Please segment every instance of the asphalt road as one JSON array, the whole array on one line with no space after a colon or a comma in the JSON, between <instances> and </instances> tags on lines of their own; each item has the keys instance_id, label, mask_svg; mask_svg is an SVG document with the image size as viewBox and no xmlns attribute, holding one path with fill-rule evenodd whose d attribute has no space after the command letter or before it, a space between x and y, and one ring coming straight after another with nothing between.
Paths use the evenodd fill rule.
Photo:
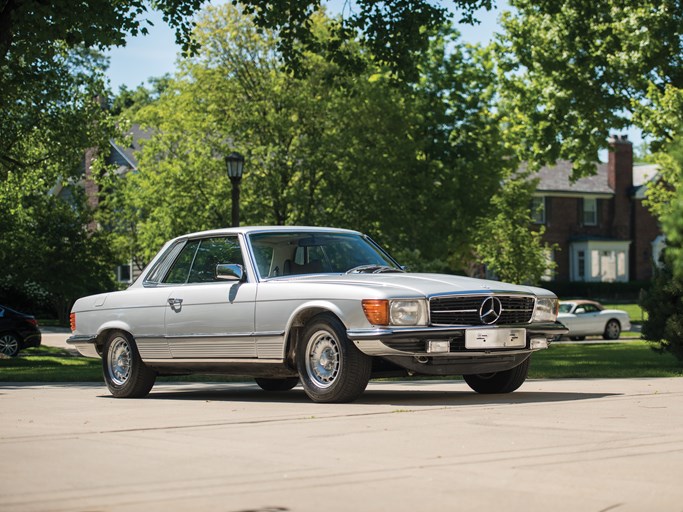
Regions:
<instances>
[{"instance_id":1,"label":"asphalt road","mask_svg":"<svg viewBox=\"0 0 683 512\"><path fill-rule=\"evenodd\" d=\"M205 510L230 512L343 511L617 511L683 511L683 379L532 380L510 395L481 396L470 391L462 381L373 382L358 402L342 405L312 404L299 388L283 394L268 394L249 384L209 384L157 385L148 398L139 400L113 399L101 385L0 385L0 511L146 511Z\"/></svg>"}]
</instances>

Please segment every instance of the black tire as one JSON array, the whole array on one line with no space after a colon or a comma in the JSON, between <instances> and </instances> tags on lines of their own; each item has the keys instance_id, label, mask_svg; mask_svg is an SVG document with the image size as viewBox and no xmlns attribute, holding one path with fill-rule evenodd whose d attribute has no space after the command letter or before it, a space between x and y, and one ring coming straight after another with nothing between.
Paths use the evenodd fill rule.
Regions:
<instances>
[{"instance_id":1,"label":"black tire","mask_svg":"<svg viewBox=\"0 0 683 512\"><path fill-rule=\"evenodd\" d=\"M315 402L328 403L340 403L352 401L362 394L368 384L371 372L372 358L360 352L347 337L345 327L335 315L325 313L316 316L306 325L298 344L296 353L297 367L302 385L309 398Z\"/></svg>"},{"instance_id":2,"label":"black tire","mask_svg":"<svg viewBox=\"0 0 683 512\"><path fill-rule=\"evenodd\" d=\"M474 391L484 394L510 393L516 390L523 384L527 377L531 358L529 357L521 364L509 370L489 374L463 375L464 380Z\"/></svg>"},{"instance_id":3,"label":"black tire","mask_svg":"<svg viewBox=\"0 0 683 512\"><path fill-rule=\"evenodd\" d=\"M258 386L265 391L274 392L283 391L287 391L292 389L299 383L299 379L296 377L289 378L255 378L255 381Z\"/></svg>"},{"instance_id":4,"label":"black tire","mask_svg":"<svg viewBox=\"0 0 683 512\"><path fill-rule=\"evenodd\" d=\"M610 340L614 340L619 339L621 331L621 326L618 320L612 319L607 322L603 335L603 339Z\"/></svg>"},{"instance_id":5,"label":"black tire","mask_svg":"<svg viewBox=\"0 0 683 512\"><path fill-rule=\"evenodd\" d=\"M140 356L132 336L123 332L112 332L105 342L102 357L103 375L108 388L113 396L119 398L141 398L147 395L155 383L156 373L145 365Z\"/></svg>"},{"instance_id":6,"label":"black tire","mask_svg":"<svg viewBox=\"0 0 683 512\"><path fill-rule=\"evenodd\" d=\"M570 340L575 341L582 341L586 339L586 336L572 336L571 335Z\"/></svg>"},{"instance_id":7,"label":"black tire","mask_svg":"<svg viewBox=\"0 0 683 512\"><path fill-rule=\"evenodd\" d=\"M20 351L21 345L19 338L15 334L11 333L2 333L0 336L0 353L6 356L11 357L15 357L18 353Z\"/></svg>"}]
</instances>

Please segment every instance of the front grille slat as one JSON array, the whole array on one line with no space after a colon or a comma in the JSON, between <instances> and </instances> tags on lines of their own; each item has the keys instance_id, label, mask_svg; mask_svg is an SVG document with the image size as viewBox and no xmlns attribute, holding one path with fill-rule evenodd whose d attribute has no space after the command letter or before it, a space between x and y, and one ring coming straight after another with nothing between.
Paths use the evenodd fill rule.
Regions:
<instances>
[{"instance_id":1,"label":"front grille slat","mask_svg":"<svg viewBox=\"0 0 683 512\"><path fill-rule=\"evenodd\" d=\"M493 324L504 324L509 325L530 323L534 311L535 300L534 296L511 296L492 294L494 295L462 296L446 296L434 297L430 299L430 316L432 325L485 325L480 316L480 309L484 300L489 297L494 296L500 300L502 308L500 318Z\"/></svg>"}]
</instances>

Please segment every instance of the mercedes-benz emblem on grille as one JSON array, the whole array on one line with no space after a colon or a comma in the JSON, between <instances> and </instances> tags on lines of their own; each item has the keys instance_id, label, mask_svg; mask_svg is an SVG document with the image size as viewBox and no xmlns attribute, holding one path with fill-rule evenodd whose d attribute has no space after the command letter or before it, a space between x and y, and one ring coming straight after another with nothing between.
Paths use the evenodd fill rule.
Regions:
<instances>
[{"instance_id":1,"label":"mercedes-benz emblem on grille","mask_svg":"<svg viewBox=\"0 0 683 512\"><path fill-rule=\"evenodd\" d=\"M496 297L487 297L482 303L479 312L482 323L487 325L494 324L500 318L502 311L502 305L500 300Z\"/></svg>"}]
</instances>

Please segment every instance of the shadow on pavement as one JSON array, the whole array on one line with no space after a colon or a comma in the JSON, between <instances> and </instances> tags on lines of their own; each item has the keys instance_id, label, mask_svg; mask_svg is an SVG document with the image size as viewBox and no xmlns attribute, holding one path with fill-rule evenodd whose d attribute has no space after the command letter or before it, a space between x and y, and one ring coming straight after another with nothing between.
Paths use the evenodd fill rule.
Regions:
<instances>
[{"instance_id":1,"label":"shadow on pavement","mask_svg":"<svg viewBox=\"0 0 683 512\"><path fill-rule=\"evenodd\" d=\"M450 391L421 389L404 389L411 384L396 383L403 389L368 389L352 404L365 405L440 406L456 406L506 404L552 403L605 398L611 396L621 396L621 393L518 391L508 394L498 394L486 395L478 394L465 388ZM171 390L164 390L163 387L154 388L145 400L209 401L279 403L307 403L318 406L324 406L333 404L316 404L311 401L300 387L284 392L266 392L253 385L216 384L214 388L204 385L201 389ZM99 395L103 398L113 398L108 395Z\"/></svg>"}]
</instances>

